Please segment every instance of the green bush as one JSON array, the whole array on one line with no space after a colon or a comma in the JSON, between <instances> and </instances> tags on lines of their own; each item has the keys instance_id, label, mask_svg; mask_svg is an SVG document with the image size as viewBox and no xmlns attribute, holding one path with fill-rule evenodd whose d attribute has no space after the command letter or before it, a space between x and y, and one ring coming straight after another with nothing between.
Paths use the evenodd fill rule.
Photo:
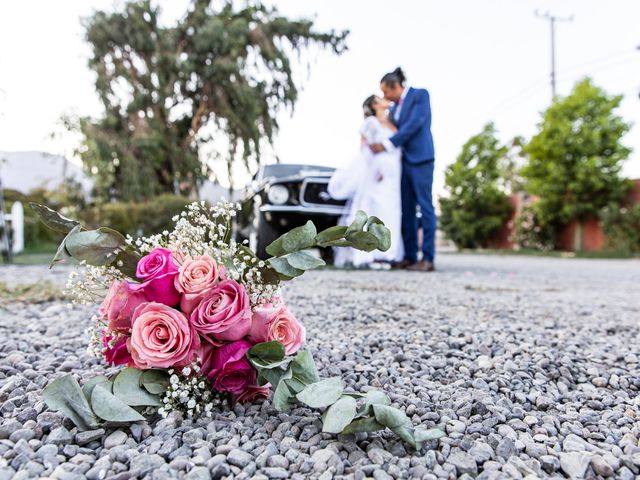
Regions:
<instances>
[{"instance_id":1,"label":"green bush","mask_svg":"<svg viewBox=\"0 0 640 480\"><path fill-rule=\"evenodd\" d=\"M603 224L603 228L607 241L607 247L615 251L628 254L633 253L640 252L640 204L629 207L613 204L604 208L600 214Z\"/></svg>"},{"instance_id":2,"label":"green bush","mask_svg":"<svg viewBox=\"0 0 640 480\"><path fill-rule=\"evenodd\" d=\"M540 213L536 210L535 205L528 205L523 208L516 220L515 237L514 239L520 248L530 250L550 251L554 250L556 242L556 228L549 224L545 224L541 219Z\"/></svg>"},{"instance_id":3,"label":"green bush","mask_svg":"<svg viewBox=\"0 0 640 480\"><path fill-rule=\"evenodd\" d=\"M172 218L179 213L191 202L188 198L176 195L164 194L146 202L115 202L102 204L83 211L80 216L82 223L93 228L104 226L112 228L126 235L138 236L158 233L172 228L174 222Z\"/></svg>"}]
</instances>

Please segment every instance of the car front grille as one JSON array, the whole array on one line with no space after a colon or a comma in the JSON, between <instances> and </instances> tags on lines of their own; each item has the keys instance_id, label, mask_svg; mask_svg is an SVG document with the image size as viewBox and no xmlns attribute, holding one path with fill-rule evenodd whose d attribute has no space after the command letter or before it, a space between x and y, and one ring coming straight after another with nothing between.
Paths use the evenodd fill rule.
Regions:
<instances>
[{"instance_id":1,"label":"car front grille","mask_svg":"<svg viewBox=\"0 0 640 480\"><path fill-rule=\"evenodd\" d=\"M309 180L303 183L301 194L301 203L309 205L325 205L344 206L346 201L340 200L336 200L332 198L327 191L328 180Z\"/></svg>"}]
</instances>

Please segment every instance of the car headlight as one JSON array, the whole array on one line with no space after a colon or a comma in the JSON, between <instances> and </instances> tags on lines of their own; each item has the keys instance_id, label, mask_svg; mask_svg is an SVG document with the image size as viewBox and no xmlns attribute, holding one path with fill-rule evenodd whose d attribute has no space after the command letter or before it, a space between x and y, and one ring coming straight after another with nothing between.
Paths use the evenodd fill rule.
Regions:
<instances>
[{"instance_id":1,"label":"car headlight","mask_svg":"<svg viewBox=\"0 0 640 480\"><path fill-rule=\"evenodd\" d=\"M267 195L269 202L275 205L283 205L288 201L289 197L289 190L285 186L281 185L273 185L269 187Z\"/></svg>"}]
</instances>

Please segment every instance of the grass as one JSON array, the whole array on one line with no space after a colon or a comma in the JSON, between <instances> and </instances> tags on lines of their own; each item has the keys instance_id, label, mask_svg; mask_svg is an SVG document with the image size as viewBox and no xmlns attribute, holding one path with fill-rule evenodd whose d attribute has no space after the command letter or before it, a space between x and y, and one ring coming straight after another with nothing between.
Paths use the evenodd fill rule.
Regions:
<instances>
[{"instance_id":1,"label":"grass","mask_svg":"<svg viewBox=\"0 0 640 480\"><path fill-rule=\"evenodd\" d=\"M640 253L632 253L613 251L579 252L555 251L544 251L524 249L519 250L485 249L471 250L473 249L462 249L459 253L482 255L515 256L549 257L554 258L570 258L593 259L627 259L640 258Z\"/></svg>"},{"instance_id":2,"label":"grass","mask_svg":"<svg viewBox=\"0 0 640 480\"><path fill-rule=\"evenodd\" d=\"M48 265L51 260L54 256L56 252L57 246L53 244L41 244L39 245L31 246L27 248L22 252L13 256L12 264L21 265ZM6 264L4 257L0 256L0 265Z\"/></svg>"},{"instance_id":3,"label":"grass","mask_svg":"<svg viewBox=\"0 0 640 480\"><path fill-rule=\"evenodd\" d=\"M29 284L20 284L10 285L4 282L0 282L0 309L5 307L10 304L17 302L22 303L37 304L47 302L67 299L61 288L51 281L41 281L41 282Z\"/></svg>"}]
</instances>

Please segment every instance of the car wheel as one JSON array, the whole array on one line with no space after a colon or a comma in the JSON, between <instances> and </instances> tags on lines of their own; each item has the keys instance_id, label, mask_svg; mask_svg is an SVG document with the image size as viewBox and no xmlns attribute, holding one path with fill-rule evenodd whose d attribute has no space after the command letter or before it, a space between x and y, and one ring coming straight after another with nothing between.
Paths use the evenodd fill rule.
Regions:
<instances>
[{"instance_id":1,"label":"car wheel","mask_svg":"<svg viewBox=\"0 0 640 480\"><path fill-rule=\"evenodd\" d=\"M255 250L258 257L262 259L266 259L269 256L266 251L266 247L271 243L278 238L279 235L277 231L266 219L263 213L260 213L258 220L256 248Z\"/></svg>"}]
</instances>

